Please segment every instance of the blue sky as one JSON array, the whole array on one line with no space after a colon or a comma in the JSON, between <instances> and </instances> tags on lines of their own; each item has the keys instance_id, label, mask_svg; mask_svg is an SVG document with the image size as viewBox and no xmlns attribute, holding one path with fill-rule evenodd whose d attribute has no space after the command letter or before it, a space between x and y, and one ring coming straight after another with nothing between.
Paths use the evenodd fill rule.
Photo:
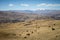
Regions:
<instances>
[{"instance_id":1,"label":"blue sky","mask_svg":"<svg viewBox=\"0 0 60 40\"><path fill-rule=\"evenodd\" d=\"M60 0L0 0L0 10L39 10L37 9L43 10L47 9L54 10L60 10Z\"/></svg>"}]
</instances>

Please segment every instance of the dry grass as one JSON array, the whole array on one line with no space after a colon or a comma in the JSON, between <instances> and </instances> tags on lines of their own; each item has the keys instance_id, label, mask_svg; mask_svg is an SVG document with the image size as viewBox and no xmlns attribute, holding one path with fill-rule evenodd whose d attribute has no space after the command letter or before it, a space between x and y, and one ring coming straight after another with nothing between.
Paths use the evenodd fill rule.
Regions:
<instances>
[{"instance_id":1,"label":"dry grass","mask_svg":"<svg viewBox=\"0 0 60 40\"><path fill-rule=\"evenodd\" d=\"M28 21L24 22L10 23L4 23L0 24L0 39L3 40L60 40L60 35L59 37L60 33L60 20L36 20L32 21L29 21L27 22ZM54 30L54 31L53 32L53 30Z\"/></svg>"}]
</instances>

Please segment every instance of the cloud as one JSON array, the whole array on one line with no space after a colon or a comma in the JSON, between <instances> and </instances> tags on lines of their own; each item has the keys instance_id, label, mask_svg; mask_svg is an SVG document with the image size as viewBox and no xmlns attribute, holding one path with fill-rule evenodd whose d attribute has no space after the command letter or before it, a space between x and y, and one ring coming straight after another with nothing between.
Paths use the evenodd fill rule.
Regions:
<instances>
[{"instance_id":1,"label":"cloud","mask_svg":"<svg viewBox=\"0 0 60 40\"><path fill-rule=\"evenodd\" d=\"M19 5L28 7L30 5L28 4L21 4Z\"/></svg>"},{"instance_id":2,"label":"cloud","mask_svg":"<svg viewBox=\"0 0 60 40\"><path fill-rule=\"evenodd\" d=\"M9 4L10 7L14 6L14 4Z\"/></svg>"},{"instance_id":3,"label":"cloud","mask_svg":"<svg viewBox=\"0 0 60 40\"><path fill-rule=\"evenodd\" d=\"M30 8L25 7L27 8L22 8L19 10L33 10L31 11L40 10L46 10L48 8L36 8L38 7L34 8L28 7Z\"/></svg>"},{"instance_id":4,"label":"cloud","mask_svg":"<svg viewBox=\"0 0 60 40\"><path fill-rule=\"evenodd\" d=\"M40 3L42 4L37 4L37 6L60 6L60 4L52 4Z\"/></svg>"}]
</instances>

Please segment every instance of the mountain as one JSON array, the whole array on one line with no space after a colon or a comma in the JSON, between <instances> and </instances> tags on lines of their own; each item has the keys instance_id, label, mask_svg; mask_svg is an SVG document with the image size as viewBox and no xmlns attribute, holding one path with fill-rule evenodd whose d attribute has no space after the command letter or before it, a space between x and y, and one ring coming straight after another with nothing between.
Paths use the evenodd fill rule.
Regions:
<instances>
[{"instance_id":1,"label":"mountain","mask_svg":"<svg viewBox=\"0 0 60 40\"><path fill-rule=\"evenodd\" d=\"M37 10L33 11L29 10L11 10L9 11L0 11L0 22L22 22L28 20L35 20L40 19L38 20L45 19L51 19L60 20L60 10Z\"/></svg>"},{"instance_id":2,"label":"mountain","mask_svg":"<svg viewBox=\"0 0 60 40\"><path fill-rule=\"evenodd\" d=\"M15 12L26 13L33 13L33 11L31 10L10 10L8 11Z\"/></svg>"},{"instance_id":3,"label":"mountain","mask_svg":"<svg viewBox=\"0 0 60 40\"><path fill-rule=\"evenodd\" d=\"M31 20L36 18L37 14L30 14L17 12L11 11L0 11L0 22L22 22L26 20Z\"/></svg>"},{"instance_id":4,"label":"mountain","mask_svg":"<svg viewBox=\"0 0 60 40\"><path fill-rule=\"evenodd\" d=\"M60 13L60 10L49 10L45 9L47 10L34 10L36 11L30 10L10 10L8 11L15 12L26 13L30 13L34 14L32 13L37 14L41 14L39 15L43 14L46 15L44 14L49 14L53 13L51 14Z\"/></svg>"}]
</instances>

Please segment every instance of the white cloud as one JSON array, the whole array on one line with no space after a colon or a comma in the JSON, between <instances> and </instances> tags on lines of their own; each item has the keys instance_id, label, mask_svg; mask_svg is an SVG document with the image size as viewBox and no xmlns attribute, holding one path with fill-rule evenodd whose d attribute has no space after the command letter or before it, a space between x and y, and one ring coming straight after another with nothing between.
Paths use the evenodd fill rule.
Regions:
<instances>
[{"instance_id":1,"label":"white cloud","mask_svg":"<svg viewBox=\"0 0 60 40\"><path fill-rule=\"evenodd\" d=\"M19 10L30 10L34 11L39 10L46 10L48 8L26 8L22 9Z\"/></svg>"},{"instance_id":2,"label":"white cloud","mask_svg":"<svg viewBox=\"0 0 60 40\"><path fill-rule=\"evenodd\" d=\"M42 4L37 4L37 6L60 6L60 4L52 4L40 3Z\"/></svg>"},{"instance_id":3,"label":"white cloud","mask_svg":"<svg viewBox=\"0 0 60 40\"><path fill-rule=\"evenodd\" d=\"M28 7L30 5L28 4L21 4L19 5Z\"/></svg>"},{"instance_id":4,"label":"white cloud","mask_svg":"<svg viewBox=\"0 0 60 40\"><path fill-rule=\"evenodd\" d=\"M37 4L37 6L45 6L47 4L43 3L41 4Z\"/></svg>"},{"instance_id":5,"label":"white cloud","mask_svg":"<svg viewBox=\"0 0 60 40\"><path fill-rule=\"evenodd\" d=\"M10 7L14 6L14 4L9 4Z\"/></svg>"}]
</instances>

